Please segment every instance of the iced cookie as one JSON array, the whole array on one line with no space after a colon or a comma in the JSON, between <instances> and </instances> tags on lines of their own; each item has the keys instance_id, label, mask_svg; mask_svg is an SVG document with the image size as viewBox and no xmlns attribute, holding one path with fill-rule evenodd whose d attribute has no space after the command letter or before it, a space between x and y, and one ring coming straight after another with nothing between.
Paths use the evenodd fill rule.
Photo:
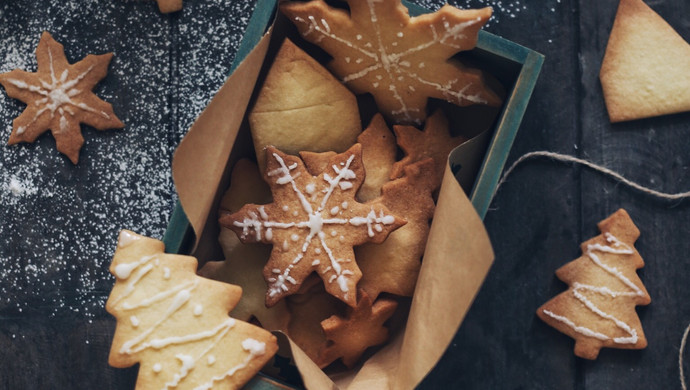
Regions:
<instances>
[{"instance_id":1,"label":"iced cookie","mask_svg":"<svg viewBox=\"0 0 690 390\"><path fill-rule=\"evenodd\" d=\"M629 349L641 349L646 347L647 343L640 320L635 310L636 305L649 305L651 299L635 270L644 267L644 262L633 246L640 233L625 210L621 209L597 225L602 234L581 244L582 256L557 270L555 276L569 285L569 289L550 300L537 310L537 315L549 325L575 339L575 355L588 359L596 359L602 347Z\"/></svg>"},{"instance_id":2,"label":"iced cookie","mask_svg":"<svg viewBox=\"0 0 690 390\"><path fill-rule=\"evenodd\" d=\"M127 367L140 363L136 388L180 388L209 389L218 387L237 389L253 377L277 350L276 338L266 330L228 317L228 313L237 303L242 292L239 287L196 276L197 260L189 256L165 254L163 242L122 230L110 270L116 280L106 305L106 310L117 318L117 324L108 362L115 367Z\"/></svg>"},{"instance_id":3,"label":"iced cookie","mask_svg":"<svg viewBox=\"0 0 690 390\"><path fill-rule=\"evenodd\" d=\"M21 115L14 120L12 132L8 141L10 145L22 142L33 142L44 132L50 130L56 141L57 150L66 155L75 165L78 161L80 149L84 142L81 132L80 122L100 130L119 128L125 127L114 113L111 105L98 98L92 91L96 84L106 76L108 66L113 55L109 53L101 55L89 55L75 64L69 64L64 53L64 47L52 38L48 32L43 32L36 50L38 72L32 73L17 69L7 73L0 74L0 81L9 96L28 104Z\"/></svg>"},{"instance_id":4,"label":"iced cookie","mask_svg":"<svg viewBox=\"0 0 690 390\"><path fill-rule=\"evenodd\" d=\"M446 5L436 12L416 17L409 17L407 8L398 0L348 0L349 11L329 6L325 1L293 2L283 2L280 9L296 26L305 39L318 45L334 58L328 65L334 74L356 94L372 93L380 111L392 122L408 124L421 124L427 116L426 109L428 97L442 99L458 105L480 104L499 105L502 100L484 83L481 71L463 66L459 61L451 59L456 53L475 48L478 32L492 14L491 7L475 10L462 10Z\"/></svg>"},{"instance_id":5,"label":"iced cookie","mask_svg":"<svg viewBox=\"0 0 690 390\"><path fill-rule=\"evenodd\" d=\"M362 204L353 199L364 178L364 170L361 159L361 146L356 144L347 151L334 156L327 154L322 157L328 161L328 168L317 176L311 175L299 157L287 155L272 147L267 148L267 169L264 177L271 188L274 201L267 205L247 205L238 212L220 219L220 224L234 230L243 242L261 242L273 245L270 259L264 269L264 277L267 282L266 305L270 307L285 296L295 293L307 276L315 272L321 277L328 292L351 306L356 306L356 286L361 274L354 257L353 247L368 242L383 242L390 232L405 224L404 220L392 214L384 206Z\"/></svg>"}]
</instances>

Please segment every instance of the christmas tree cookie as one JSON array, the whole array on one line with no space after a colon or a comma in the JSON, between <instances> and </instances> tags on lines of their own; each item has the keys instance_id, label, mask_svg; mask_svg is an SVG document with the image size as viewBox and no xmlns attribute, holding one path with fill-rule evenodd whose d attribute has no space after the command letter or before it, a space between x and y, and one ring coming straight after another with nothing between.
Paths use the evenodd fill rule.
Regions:
<instances>
[{"instance_id":1,"label":"christmas tree cookie","mask_svg":"<svg viewBox=\"0 0 690 390\"><path fill-rule=\"evenodd\" d=\"M537 310L537 315L548 324L576 340L574 352L577 356L588 359L596 359L602 347L629 349L641 349L646 347L647 343L640 320L635 310L636 305L649 305L651 299L635 270L644 267L644 261L633 246L640 233L625 210L621 209L597 225L602 234L581 244L582 256L557 270L555 276L569 285L569 289L550 300Z\"/></svg>"},{"instance_id":2,"label":"christmas tree cookie","mask_svg":"<svg viewBox=\"0 0 690 390\"><path fill-rule=\"evenodd\" d=\"M197 261L193 257L163 253L165 245L160 241L122 230L110 270L116 281L106 305L106 310L117 318L117 324L108 362L115 367L127 367L140 363L136 388L209 389L213 388L236 389L248 381L277 351L276 338L266 330L229 317L228 313L237 303L242 292L239 287L196 276Z\"/></svg>"}]
</instances>

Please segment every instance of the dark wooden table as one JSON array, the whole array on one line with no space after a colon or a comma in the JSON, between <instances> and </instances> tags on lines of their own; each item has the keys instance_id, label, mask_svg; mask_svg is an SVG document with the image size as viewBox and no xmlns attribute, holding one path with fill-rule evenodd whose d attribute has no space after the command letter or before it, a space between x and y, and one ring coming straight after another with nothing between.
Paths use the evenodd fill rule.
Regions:
<instances>
[{"instance_id":1,"label":"dark wooden table","mask_svg":"<svg viewBox=\"0 0 690 390\"><path fill-rule=\"evenodd\" d=\"M96 88L97 94L114 105L115 111L127 125L124 130L98 132L85 127L81 162L76 167L56 151L53 137L43 136L34 144L0 148L0 389L132 389L136 371L108 368L107 358L115 322L103 308L114 279L107 272L119 229L127 228L158 238L162 237L176 199L170 172L171 154L190 125L225 79L255 2L204 0L186 0L182 13L159 15L155 3L147 0L5 0L0 2L0 73L17 68L35 71L34 51L41 32L48 29L65 46L68 59L73 62L90 53L115 52L108 77ZM443 360L424 381L421 388L538 389L679 388L678 350L683 330L690 321L689 201L658 201L590 170L546 160L538 160L521 165L500 189L485 220L497 255L494 266ZM600 163L643 185L669 193L690 191L690 113L611 125L606 114L598 74L618 1L525 0L481 1L453 1L454 5L478 7L493 3L496 13L487 30L545 54L547 60L507 163L532 150L550 150ZM573 357L572 340L543 324L533 313L537 307L566 288L553 274L558 267L579 256L579 243L598 234L595 224L620 207L627 209L643 233L636 246L647 265L639 273L654 303L638 310L650 345L643 351L604 350L595 362ZM650 5L690 41L690 3L682 0L649 0ZM2 92L0 96L0 140L9 138L11 122L25 107ZM441 0L417 1L432 10L441 6Z\"/></svg>"}]
</instances>

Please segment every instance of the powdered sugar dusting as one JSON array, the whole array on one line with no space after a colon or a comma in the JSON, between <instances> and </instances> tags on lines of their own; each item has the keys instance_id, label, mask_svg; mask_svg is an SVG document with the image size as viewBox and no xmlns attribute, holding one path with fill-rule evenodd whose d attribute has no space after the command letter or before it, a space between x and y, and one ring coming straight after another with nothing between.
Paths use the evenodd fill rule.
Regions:
<instances>
[{"instance_id":1,"label":"powdered sugar dusting","mask_svg":"<svg viewBox=\"0 0 690 390\"><path fill-rule=\"evenodd\" d=\"M561 4L562 0L545 0L539 1L517 0L449 0L448 3L454 6L463 9L474 8L493 7L493 14L490 20L484 27L484 30L498 23L502 20L517 18L530 7L546 8L554 13ZM417 0L413 2L431 10L436 10L445 4L447 1L431 0Z\"/></svg>"},{"instance_id":2,"label":"powdered sugar dusting","mask_svg":"<svg viewBox=\"0 0 690 390\"><path fill-rule=\"evenodd\" d=\"M24 315L29 312L53 317L75 312L89 318L106 315L103 307L113 283L108 270L120 229L128 229L157 238L163 237L175 200L171 171L172 154L180 139L226 78L253 5L242 2L187 1L182 13L161 15L154 1L112 0L82 0L77 2L23 2L21 7L14 2L0 2L0 74L18 68L32 72L36 70L35 49L42 31L47 30L64 46L68 62L74 63L88 54L115 53L107 76L95 88L96 95L113 105L115 113L126 124L123 130L97 131L87 126L81 126L85 141L77 167L55 149L55 142L50 134L44 134L33 144L5 145L12 128L12 120L24 110L24 104L8 97L0 88L0 265L0 316ZM226 15L228 23L208 24L207 13Z\"/></svg>"}]
</instances>

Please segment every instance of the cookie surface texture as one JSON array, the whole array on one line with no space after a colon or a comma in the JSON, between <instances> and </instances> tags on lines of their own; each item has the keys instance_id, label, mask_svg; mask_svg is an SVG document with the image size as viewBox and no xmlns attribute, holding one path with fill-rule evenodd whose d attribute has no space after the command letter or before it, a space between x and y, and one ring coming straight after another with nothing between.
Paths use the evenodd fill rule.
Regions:
<instances>
[{"instance_id":1,"label":"cookie surface texture","mask_svg":"<svg viewBox=\"0 0 690 390\"><path fill-rule=\"evenodd\" d=\"M390 180L390 174L396 159L397 149L395 137L388 127L383 118L380 114L376 114L371 121L368 127L358 136L357 140L362 146L362 157L366 172L366 177L364 182L357 194L357 199L362 202L366 202L376 198L381 195L381 187Z\"/></svg>"},{"instance_id":2,"label":"cookie surface texture","mask_svg":"<svg viewBox=\"0 0 690 390\"><path fill-rule=\"evenodd\" d=\"M450 133L449 123L445 115L441 110L437 110L434 114L427 119L423 132L412 126L394 126L394 131L396 135L398 144L405 153L404 157L393 165L391 172L391 178L397 178L402 177L406 165L428 158L432 158L434 162L435 189L440 187L447 162L449 154L453 149L468 140L462 136L452 136Z\"/></svg>"},{"instance_id":3,"label":"cookie surface texture","mask_svg":"<svg viewBox=\"0 0 690 390\"><path fill-rule=\"evenodd\" d=\"M288 154L296 154L301 151L323 152L328 151L343 152L355 143L357 135L362 131L356 97L321 65L305 52L286 39L278 52L258 95L257 100L249 115L249 122L258 162L262 172L265 170L265 147L269 145L274 146Z\"/></svg>"},{"instance_id":4,"label":"cookie surface texture","mask_svg":"<svg viewBox=\"0 0 690 390\"><path fill-rule=\"evenodd\" d=\"M555 276L569 285L569 289L547 302L537 310L537 315L549 325L575 339L574 351L577 356L587 359L596 359L602 347L626 349L643 349L648 344L634 306L650 304L651 299L635 270L644 267L644 262L634 247L634 243L639 236L639 232L626 211L621 209L597 225L602 234L581 244L582 256L557 270Z\"/></svg>"},{"instance_id":5,"label":"cookie surface texture","mask_svg":"<svg viewBox=\"0 0 690 390\"><path fill-rule=\"evenodd\" d=\"M182 0L157 0L157 2L159 9L161 13L169 13L178 11L182 9L183 5Z\"/></svg>"},{"instance_id":6,"label":"cookie surface texture","mask_svg":"<svg viewBox=\"0 0 690 390\"><path fill-rule=\"evenodd\" d=\"M690 45L659 15L641 0L621 0L609 39L600 73L600 77L610 121L617 122L681 112L690 110L690 66Z\"/></svg>"},{"instance_id":7,"label":"cookie surface texture","mask_svg":"<svg viewBox=\"0 0 690 390\"><path fill-rule=\"evenodd\" d=\"M407 221L405 225L390 234L382 244L364 244L355 248L355 255L363 275L358 287L365 291L370 298L375 300L381 291L401 296L413 296L430 228L430 221L433 216L435 205L432 194L436 181L434 171L434 163L432 159L428 159L406 166L404 177L387 183L383 186L381 197L371 202L379 202L384 205L393 213L402 217Z\"/></svg>"},{"instance_id":8,"label":"cookie surface texture","mask_svg":"<svg viewBox=\"0 0 690 390\"><path fill-rule=\"evenodd\" d=\"M490 8L475 10L461 10L447 5L433 13L410 18L406 7L398 0L347 0L350 12L330 7L324 1L296 2L281 3L281 10L296 26L305 39L321 47L333 57L328 67L356 94L372 93L380 110L392 123L421 124L426 116L426 105L429 97L446 100L458 105L481 104L500 105L500 98L485 85L480 71L467 68L456 61L448 60L455 54L475 47L479 29L486 23L492 12Z\"/></svg>"},{"instance_id":9,"label":"cookie surface texture","mask_svg":"<svg viewBox=\"0 0 690 390\"><path fill-rule=\"evenodd\" d=\"M298 291L303 281L315 271L324 282L326 290L350 306L356 306L356 284L362 276L354 257L353 246L369 242L383 242L390 232L403 225L406 221L393 215L384 206L362 204L353 199L364 178L364 170L361 159L361 146L356 144L345 152L334 156L327 153L323 156L328 162L328 169L317 176L311 175L300 158L283 153L272 147L267 148L267 170L264 177L271 188L274 202L267 205L246 205L238 212L220 219L220 224L234 230L243 242L261 242L273 245L270 259L264 269L264 277L267 282L266 305L270 307L284 297Z\"/></svg>"},{"instance_id":10,"label":"cookie surface texture","mask_svg":"<svg viewBox=\"0 0 690 390\"><path fill-rule=\"evenodd\" d=\"M64 47L47 32L43 32L36 50L38 69L33 73L17 69L7 73L0 74L0 81L9 96L28 104L22 114L15 119L8 144L12 145L21 142L33 142L44 132L50 130L56 142L57 150L66 155L75 165L78 161L80 149L84 142L81 132L80 122L100 130L119 128L125 127L114 113L111 105L97 97L92 91L96 84L106 76L112 53L100 55L89 55L75 64L69 64L64 53Z\"/></svg>"},{"instance_id":11,"label":"cookie surface texture","mask_svg":"<svg viewBox=\"0 0 690 390\"><path fill-rule=\"evenodd\" d=\"M277 350L276 338L266 330L229 317L228 313L237 303L242 292L239 287L196 276L197 260L189 256L165 254L163 242L122 230L110 270L116 280L106 305L106 310L117 318L117 324L108 362L115 367L127 367L140 363L136 388L205 389L216 388L237 389L254 376Z\"/></svg>"}]
</instances>

